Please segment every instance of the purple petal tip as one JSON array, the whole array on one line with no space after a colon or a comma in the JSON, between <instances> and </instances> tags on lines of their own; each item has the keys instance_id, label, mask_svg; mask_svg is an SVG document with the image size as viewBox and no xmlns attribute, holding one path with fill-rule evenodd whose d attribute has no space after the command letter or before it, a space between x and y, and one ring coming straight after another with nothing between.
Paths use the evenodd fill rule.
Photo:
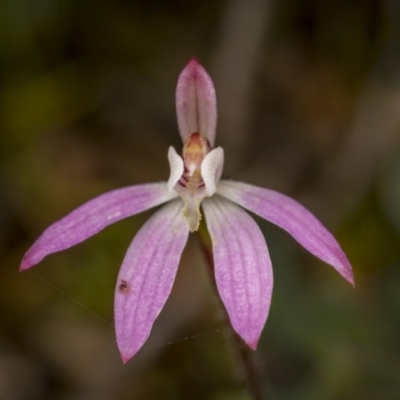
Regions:
<instances>
[{"instance_id":1,"label":"purple petal tip","mask_svg":"<svg viewBox=\"0 0 400 400\"><path fill-rule=\"evenodd\" d=\"M336 265L332 263L331 265L333 265L346 281L350 284L355 288L355 284L354 273L351 265L343 251L339 248L338 255L338 259L342 261Z\"/></svg>"},{"instance_id":2,"label":"purple petal tip","mask_svg":"<svg viewBox=\"0 0 400 400\"><path fill-rule=\"evenodd\" d=\"M253 350L255 351L257 349L258 343L258 339L255 341L251 342L247 342L248 346Z\"/></svg>"},{"instance_id":3,"label":"purple petal tip","mask_svg":"<svg viewBox=\"0 0 400 400\"><path fill-rule=\"evenodd\" d=\"M19 272L22 272L30 268L35 264L30 262L25 258L23 258L20 265L19 270Z\"/></svg>"},{"instance_id":4,"label":"purple petal tip","mask_svg":"<svg viewBox=\"0 0 400 400\"><path fill-rule=\"evenodd\" d=\"M133 356L121 354L121 357L123 364L126 364L132 357Z\"/></svg>"},{"instance_id":5,"label":"purple petal tip","mask_svg":"<svg viewBox=\"0 0 400 400\"><path fill-rule=\"evenodd\" d=\"M201 70L203 68L197 58L193 56L189 61L184 68L182 72L186 72L189 76L194 77L196 77L201 72L200 68Z\"/></svg>"},{"instance_id":6,"label":"purple petal tip","mask_svg":"<svg viewBox=\"0 0 400 400\"><path fill-rule=\"evenodd\" d=\"M200 65L200 63L196 57L194 56L192 56L192 57L187 64L186 67L189 66L194 65L192 66L196 66Z\"/></svg>"},{"instance_id":7,"label":"purple petal tip","mask_svg":"<svg viewBox=\"0 0 400 400\"><path fill-rule=\"evenodd\" d=\"M345 278L352 286L354 289L355 287L355 282L353 272L351 269L348 274Z\"/></svg>"}]
</instances>

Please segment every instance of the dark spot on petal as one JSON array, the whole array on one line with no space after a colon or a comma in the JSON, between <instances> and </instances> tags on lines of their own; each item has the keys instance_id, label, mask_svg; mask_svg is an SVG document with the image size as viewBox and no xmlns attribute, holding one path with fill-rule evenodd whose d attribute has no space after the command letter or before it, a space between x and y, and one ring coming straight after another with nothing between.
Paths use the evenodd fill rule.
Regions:
<instances>
[{"instance_id":1,"label":"dark spot on petal","mask_svg":"<svg viewBox=\"0 0 400 400\"><path fill-rule=\"evenodd\" d=\"M119 291L122 292L126 292L128 289L128 284L126 280L121 280L121 282L118 287Z\"/></svg>"}]
</instances>

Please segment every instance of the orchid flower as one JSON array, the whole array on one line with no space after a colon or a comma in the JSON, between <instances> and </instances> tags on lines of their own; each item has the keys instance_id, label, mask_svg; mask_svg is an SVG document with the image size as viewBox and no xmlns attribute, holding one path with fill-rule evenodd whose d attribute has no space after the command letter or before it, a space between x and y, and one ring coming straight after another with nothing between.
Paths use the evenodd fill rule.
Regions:
<instances>
[{"instance_id":1,"label":"orchid flower","mask_svg":"<svg viewBox=\"0 0 400 400\"><path fill-rule=\"evenodd\" d=\"M211 78L194 57L179 75L176 93L176 105L179 130L183 143L182 157L170 146L168 153L170 176L168 182L137 185L108 192L86 203L46 229L24 256L19 270L25 270L38 263L47 255L66 249L87 239L113 223L166 202L144 225L130 244L118 276L115 293L115 325L117 342L124 362L128 361L143 345L149 336L153 324L164 305L171 291L182 252L187 241L189 233L198 230L203 211L211 239L215 268L216 285L234 330L252 349L256 348L269 311L273 286L272 266L265 239L260 229L245 209L277 225L288 232L308 251L337 270L350 284L354 285L352 268L342 249L330 232L306 209L293 199L274 191L239 182L220 180L224 161L224 153L221 147L214 147L217 115L215 90Z\"/></svg>"}]
</instances>

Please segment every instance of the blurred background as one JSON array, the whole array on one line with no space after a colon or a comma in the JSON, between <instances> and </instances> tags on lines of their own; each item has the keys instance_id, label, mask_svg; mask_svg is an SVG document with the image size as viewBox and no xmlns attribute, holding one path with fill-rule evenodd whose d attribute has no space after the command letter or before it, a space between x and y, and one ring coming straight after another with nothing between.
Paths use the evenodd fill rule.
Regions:
<instances>
[{"instance_id":1,"label":"blurred background","mask_svg":"<svg viewBox=\"0 0 400 400\"><path fill-rule=\"evenodd\" d=\"M356 281L355 291L334 270L312 256L284 232L262 220L257 220L266 237L274 266L275 284L271 312L254 359L264 399L286 400L335 399L391 400L400 399L400 2L396 0L207 0L201 1L163 0L0 0L0 400L75 399L83 400L174 399L251 400L243 383L243 372L231 351L196 233L190 237L170 299L156 322L147 345L126 366L122 365L115 341L113 322L113 292L118 270L131 239L152 212L147 212L111 226L91 239L67 251L52 255L28 272L17 273L24 252L47 226L95 195L123 186L168 179L167 146L181 147L175 115L174 93L178 74L194 54L213 77L217 91L219 118L216 143L225 149L226 163L223 176L278 190L301 201L335 234L353 265Z\"/></svg>"}]
</instances>

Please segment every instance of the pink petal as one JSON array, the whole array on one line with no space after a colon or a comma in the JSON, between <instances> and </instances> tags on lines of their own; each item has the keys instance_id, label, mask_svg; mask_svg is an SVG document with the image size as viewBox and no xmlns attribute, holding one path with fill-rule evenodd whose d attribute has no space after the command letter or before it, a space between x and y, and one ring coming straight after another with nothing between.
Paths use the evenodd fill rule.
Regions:
<instances>
[{"instance_id":1,"label":"pink petal","mask_svg":"<svg viewBox=\"0 0 400 400\"><path fill-rule=\"evenodd\" d=\"M338 243L331 233L318 221L314 215L293 199L277 192L270 190L242 183L229 181L220 181L218 188L218 193L223 196L233 201L252 212L277 225L289 233L303 246L311 253L332 266L351 284L354 286L354 279L351 266L346 256Z\"/></svg>"},{"instance_id":2,"label":"pink petal","mask_svg":"<svg viewBox=\"0 0 400 400\"><path fill-rule=\"evenodd\" d=\"M143 345L149 336L152 326L164 305L170 293L175 277L181 254L186 243L188 235L188 228L182 214L183 206L181 200L176 200L163 207L147 221L136 236L130 246L123 262L118 278L115 297L115 320L117 341L123 361L127 362Z\"/></svg>"},{"instance_id":3,"label":"pink petal","mask_svg":"<svg viewBox=\"0 0 400 400\"><path fill-rule=\"evenodd\" d=\"M179 129L183 142L193 133L198 132L209 140L211 147L214 147L217 116L215 89L212 80L205 70L195 58L192 58L180 74L178 81L176 92L176 106Z\"/></svg>"},{"instance_id":4,"label":"pink petal","mask_svg":"<svg viewBox=\"0 0 400 400\"><path fill-rule=\"evenodd\" d=\"M97 233L109 225L122 219L133 215L158 205L176 197L177 194L168 192L166 183L157 183L155 184L147 184L128 187L108 192L93 199L76 209L60 220L56 222L46 229L31 247L24 256L20 266L20 271L25 270L38 263L47 255L69 248L83 241Z\"/></svg>"},{"instance_id":5,"label":"pink petal","mask_svg":"<svg viewBox=\"0 0 400 400\"><path fill-rule=\"evenodd\" d=\"M218 196L214 196L210 199L206 199L202 202L208 229L212 238L216 281L220 295L225 306L234 329L252 349L255 349L267 318L270 306L273 284L273 276L270 258L263 234L255 222L244 210L232 203Z\"/></svg>"}]
</instances>

